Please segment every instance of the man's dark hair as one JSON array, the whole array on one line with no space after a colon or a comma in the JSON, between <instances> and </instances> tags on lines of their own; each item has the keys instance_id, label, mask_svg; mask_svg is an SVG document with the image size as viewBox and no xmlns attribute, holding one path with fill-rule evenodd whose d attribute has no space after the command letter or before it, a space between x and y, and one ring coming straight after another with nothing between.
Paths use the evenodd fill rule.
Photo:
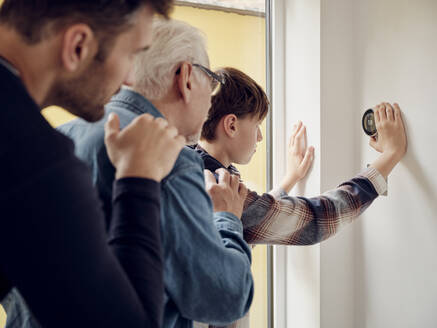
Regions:
<instances>
[{"instance_id":1,"label":"man's dark hair","mask_svg":"<svg viewBox=\"0 0 437 328\"><path fill-rule=\"evenodd\" d=\"M70 24L79 23L84 23L90 26L93 30L101 44L106 50L112 46L110 44L114 37L131 25L130 20L134 13L143 5L148 5L157 13L167 18L174 0L5 0L0 7L0 24L4 24L13 28L18 32L28 44L34 44L40 42L44 37L47 27L56 31ZM106 58L104 49L99 49L101 59Z\"/></svg>"},{"instance_id":2,"label":"man's dark hair","mask_svg":"<svg viewBox=\"0 0 437 328\"><path fill-rule=\"evenodd\" d=\"M269 104L268 98L262 88L251 78L240 70L229 67L224 67L215 72L225 77L225 84L221 86L220 90L212 97L211 106L209 111L207 120L204 124L202 128L201 138L210 141L214 140L216 128L222 117L232 113L239 118L245 118L246 116L257 117L261 120L267 116Z\"/></svg>"}]
</instances>

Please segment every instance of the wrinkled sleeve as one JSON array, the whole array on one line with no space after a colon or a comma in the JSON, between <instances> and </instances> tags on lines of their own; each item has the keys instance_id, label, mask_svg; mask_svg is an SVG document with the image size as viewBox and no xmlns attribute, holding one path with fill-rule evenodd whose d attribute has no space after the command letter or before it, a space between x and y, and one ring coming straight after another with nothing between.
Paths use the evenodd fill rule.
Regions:
<instances>
[{"instance_id":1,"label":"wrinkled sleeve","mask_svg":"<svg viewBox=\"0 0 437 328\"><path fill-rule=\"evenodd\" d=\"M20 186L1 197L0 203L4 220L0 232L0 247L6 251L2 254L1 274L8 278L11 286L16 286L32 312L43 327L159 327L162 302L155 306L149 305L163 294L162 275L162 262L159 235L159 201L154 194L159 192L159 185L155 182L143 179L135 181L120 181L116 183L115 210L112 233L109 247L104 224L104 218L86 166L72 155L45 168L30 180L26 186Z\"/></svg>"},{"instance_id":2,"label":"wrinkled sleeve","mask_svg":"<svg viewBox=\"0 0 437 328\"><path fill-rule=\"evenodd\" d=\"M375 198L386 193L387 189L387 182L378 171L370 167L362 173L342 184L336 189L325 192L321 196L311 198L283 196L278 190L260 195L254 192L250 192L246 200L242 220L244 227L244 236L248 243L259 244L306 245L312 245L324 240L337 233L342 227L351 222L367 209Z\"/></svg>"},{"instance_id":3,"label":"wrinkled sleeve","mask_svg":"<svg viewBox=\"0 0 437 328\"><path fill-rule=\"evenodd\" d=\"M200 168L194 165L183 169L163 184L163 197L170 206L164 206L162 212L165 243L165 284L167 293L183 316L197 321L220 325L225 325L243 316L249 309L253 296L253 282L251 272L251 252L249 247L243 239L243 228L240 220L231 213L223 212L213 213L211 200L205 190L203 173Z\"/></svg>"}]
</instances>

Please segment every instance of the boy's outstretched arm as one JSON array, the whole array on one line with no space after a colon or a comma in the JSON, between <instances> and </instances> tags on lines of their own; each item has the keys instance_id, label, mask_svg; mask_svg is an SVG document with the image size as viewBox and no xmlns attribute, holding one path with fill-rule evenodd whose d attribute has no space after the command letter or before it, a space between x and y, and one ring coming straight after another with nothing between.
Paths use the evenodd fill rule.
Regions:
<instances>
[{"instance_id":1,"label":"boy's outstretched arm","mask_svg":"<svg viewBox=\"0 0 437 328\"><path fill-rule=\"evenodd\" d=\"M406 150L406 137L399 106L395 104L394 109L386 103L375 107L378 133L378 139L370 142L371 146L382 153L378 159L366 170L352 179L342 184L336 189L326 192L320 196L312 198L283 196L276 199L270 194L259 195L254 192L250 192L247 197L242 218L245 240L250 243L269 244L302 245L308 245L317 243L337 233L342 226L351 222L365 210L377 196L385 194L387 187L386 178L391 171L404 155Z\"/></svg>"}]
</instances>

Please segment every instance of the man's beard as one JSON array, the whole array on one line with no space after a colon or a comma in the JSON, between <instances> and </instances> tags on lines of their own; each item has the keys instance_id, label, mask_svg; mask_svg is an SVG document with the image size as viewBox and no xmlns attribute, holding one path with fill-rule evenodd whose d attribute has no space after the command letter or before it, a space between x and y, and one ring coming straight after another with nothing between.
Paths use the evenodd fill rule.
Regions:
<instances>
[{"instance_id":1,"label":"man's beard","mask_svg":"<svg viewBox=\"0 0 437 328\"><path fill-rule=\"evenodd\" d=\"M59 106L65 109L74 115L84 119L85 121L94 122L100 120L104 115L104 105L109 101L112 94L108 92L104 85L105 81L104 76L99 68L99 64L94 64L84 76L81 76L75 79L67 81L59 81L52 90L49 97L51 104Z\"/></svg>"},{"instance_id":2,"label":"man's beard","mask_svg":"<svg viewBox=\"0 0 437 328\"><path fill-rule=\"evenodd\" d=\"M80 94L84 91L77 90L73 90L67 87L61 86L56 88L54 96L54 104L63 108L74 115L79 117L85 120L90 122L94 122L99 120L103 117L104 113L104 105L100 103L98 104L91 103L88 99L89 99L91 95Z\"/></svg>"}]
</instances>

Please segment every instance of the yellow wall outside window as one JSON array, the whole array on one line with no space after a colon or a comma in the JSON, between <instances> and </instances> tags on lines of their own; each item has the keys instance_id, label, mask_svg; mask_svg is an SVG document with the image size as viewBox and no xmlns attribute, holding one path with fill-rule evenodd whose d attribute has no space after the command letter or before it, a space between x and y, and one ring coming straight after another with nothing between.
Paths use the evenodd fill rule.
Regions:
<instances>
[{"instance_id":1,"label":"yellow wall outside window","mask_svg":"<svg viewBox=\"0 0 437 328\"><path fill-rule=\"evenodd\" d=\"M265 88L265 23L264 18L227 13L219 11L177 6L174 11L173 18L185 21L203 30L208 38L208 49L212 69L224 66L232 66L244 71ZM251 328L263 328L267 326L267 284L266 257L267 252L265 246L257 246L253 252L253 270L255 281L255 298L250 313ZM258 192L264 192L266 187L266 148L264 140L260 145L250 165L239 167L245 182L249 188ZM51 107L42 112L52 125L57 126L72 119L72 115L59 108ZM5 315L0 305L0 328L5 325ZM262 132L265 134L265 124Z\"/></svg>"},{"instance_id":2,"label":"yellow wall outside window","mask_svg":"<svg viewBox=\"0 0 437 328\"><path fill-rule=\"evenodd\" d=\"M0 305L0 327L4 327L4 326L6 322L6 316L2 307Z\"/></svg>"},{"instance_id":3,"label":"yellow wall outside window","mask_svg":"<svg viewBox=\"0 0 437 328\"><path fill-rule=\"evenodd\" d=\"M214 10L208 10L179 6L174 11L173 18L185 21L205 32L208 39L208 50L212 69L224 66L231 66L239 69L252 77L265 89L265 78L266 74L265 65L265 22L264 18L222 12ZM253 251L253 262L252 269L255 281L255 298L250 313L250 328L267 328L267 253L266 246L256 246ZM266 188L266 144L264 140L258 147L255 155L249 165L238 167L246 184L251 189L263 193ZM265 124L263 124L263 135L265 135Z\"/></svg>"}]
</instances>

